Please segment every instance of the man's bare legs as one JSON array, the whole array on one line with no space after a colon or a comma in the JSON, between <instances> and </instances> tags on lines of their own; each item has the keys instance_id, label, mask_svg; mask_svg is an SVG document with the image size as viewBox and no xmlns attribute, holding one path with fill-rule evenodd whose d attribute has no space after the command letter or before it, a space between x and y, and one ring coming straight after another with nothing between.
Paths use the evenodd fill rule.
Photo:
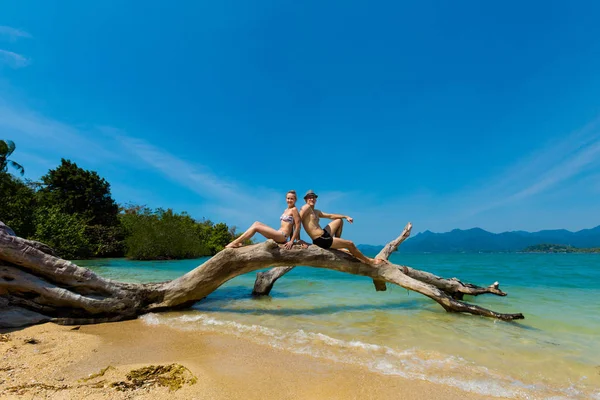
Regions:
<instances>
[{"instance_id":1,"label":"man's bare legs","mask_svg":"<svg viewBox=\"0 0 600 400\"><path fill-rule=\"evenodd\" d=\"M243 241L252 237L255 233L259 233L268 239L272 239L280 243L285 242L287 238L279 231L274 229L263 223L256 221L251 226L248 230L247 230L240 236L225 247L230 248L240 247L243 245Z\"/></svg>"},{"instance_id":2,"label":"man's bare legs","mask_svg":"<svg viewBox=\"0 0 600 400\"><path fill-rule=\"evenodd\" d=\"M334 249L348 249L351 255L363 262L367 264L380 264L385 261L378 259L372 259L365 256L359 251L355 244L351 241L339 238L333 238L333 242L331 248Z\"/></svg>"},{"instance_id":3,"label":"man's bare legs","mask_svg":"<svg viewBox=\"0 0 600 400\"><path fill-rule=\"evenodd\" d=\"M324 228L328 231L332 237L336 237L341 238L342 233L343 229L343 220L341 219L336 219L332 221Z\"/></svg>"},{"instance_id":4,"label":"man's bare legs","mask_svg":"<svg viewBox=\"0 0 600 400\"><path fill-rule=\"evenodd\" d=\"M336 219L326 225L327 226L323 229L326 231L334 238L341 238L341 236L343 229L343 220L341 219ZM345 248L341 248L337 249L346 252L350 254L349 250Z\"/></svg>"}]
</instances>

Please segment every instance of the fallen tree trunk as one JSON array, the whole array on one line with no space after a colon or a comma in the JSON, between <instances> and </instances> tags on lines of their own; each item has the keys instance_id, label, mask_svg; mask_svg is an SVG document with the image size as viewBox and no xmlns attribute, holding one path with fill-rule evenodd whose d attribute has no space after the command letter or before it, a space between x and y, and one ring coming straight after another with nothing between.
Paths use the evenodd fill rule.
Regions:
<instances>
[{"instance_id":1,"label":"fallen tree trunk","mask_svg":"<svg viewBox=\"0 0 600 400\"><path fill-rule=\"evenodd\" d=\"M425 271L418 270L407 266L401 266L404 274L412 278L434 286L443 291L447 294L458 300L462 300L465 294L476 296L482 294L494 294L500 296L506 296L506 293L499 289L499 283L495 282L487 287L482 287L468 283L464 283L456 278L445 279ZM269 295L275 282L285 274L295 267L286 266L284 267L275 267L263 272L258 272L253 291L253 295ZM388 260L392 253L396 251L402 242L408 238L412 229L412 224L409 222L399 236L394 240L385 245L375 258ZM386 282L380 279L373 279L373 281L376 291L386 291Z\"/></svg>"},{"instance_id":2,"label":"fallen tree trunk","mask_svg":"<svg viewBox=\"0 0 600 400\"><path fill-rule=\"evenodd\" d=\"M233 249L225 249L197 268L177 279L162 283L140 284L123 283L101 277L86 268L79 267L73 263L54 256L46 245L16 237L9 229L3 229L0 222L0 327L15 326L50 321L62 324L84 324L131 319L148 312L188 307L207 296L223 284L238 275L272 266L304 265L335 270L347 273L369 277L374 280L391 283L420 293L434 300L448 312L461 312L507 320L523 319L523 314L503 314L457 300L451 293L461 293L469 289L474 295L476 290L456 280L444 280L443 284L429 275L424 275L430 282L420 281L408 275L409 268L387 263L375 266L364 264L345 252L333 250L326 250L313 246L303 250L299 246L288 251L270 240L260 244Z\"/></svg>"},{"instance_id":3,"label":"fallen tree trunk","mask_svg":"<svg viewBox=\"0 0 600 400\"><path fill-rule=\"evenodd\" d=\"M263 272L258 272L252 294L255 296L262 296L269 295L275 282L281 277L293 269L293 266L286 266L282 267L275 267ZM409 236L413 225L409 222L404 229L400 236L385 246L378 254L375 258L386 260L388 260L390 255L397 250L398 246ZM378 279L373 279L373 281L376 291L385 291L386 289L385 281Z\"/></svg>"}]
</instances>

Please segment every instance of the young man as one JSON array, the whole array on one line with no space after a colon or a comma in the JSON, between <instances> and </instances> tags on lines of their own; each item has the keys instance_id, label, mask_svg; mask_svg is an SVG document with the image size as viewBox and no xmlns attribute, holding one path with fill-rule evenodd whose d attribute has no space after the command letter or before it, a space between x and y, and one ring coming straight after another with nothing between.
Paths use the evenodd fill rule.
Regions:
<instances>
[{"instance_id":1,"label":"young man","mask_svg":"<svg viewBox=\"0 0 600 400\"><path fill-rule=\"evenodd\" d=\"M350 223L354 223L351 217L339 214L328 214L316 209L315 206L318 196L314 191L309 190L304 197L306 204L301 208L300 217L305 230L312 240L314 244L324 249L348 249L351 254L362 262L369 264L380 264L384 260L376 259L370 259L363 255L352 241L341 239L343 227L343 219L345 219ZM319 222L320 218L333 219L323 230L320 226Z\"/></svg>"}]
</instances>

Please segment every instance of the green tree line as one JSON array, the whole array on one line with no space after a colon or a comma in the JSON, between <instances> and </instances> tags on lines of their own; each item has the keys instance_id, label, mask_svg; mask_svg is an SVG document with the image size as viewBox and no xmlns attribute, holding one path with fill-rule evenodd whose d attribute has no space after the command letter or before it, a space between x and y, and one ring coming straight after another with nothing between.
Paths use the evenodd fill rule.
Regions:
<instances>
[{"instance_id":1,"label":"green tree line","mask_svg":"<svg viewBox=\"0 0 600 400\"><path fill-rule=\"evenodd\" d=\"M523 250L523 252L538 253L600 253L600 248L579 248L568 245L552 244L541 244L537 245L529 246Z\"/></svg>"},{"instance_id":2,"label":"green tree line","mask_svg":"<svg viewBox=\"0 0 600 400\"><path fill-rule=\"evenodd\" d=\"M0 220L13 229L19 236L49 244L62 258L75 259L98 257L125 257L142 260L193 258L215 254L235 237L235 230L222 223L214 223L209 220L194 220L187 212L177 213L170 209L153 209L138 205L117 205L111 195L109 183L95 172L80 168L76 163L63 159L59 165L40 178L38 183L9 174L9 165L22 175L25 168L10 158L16 147L12 141L0 140Z\"/></svg>"}]
</instances>

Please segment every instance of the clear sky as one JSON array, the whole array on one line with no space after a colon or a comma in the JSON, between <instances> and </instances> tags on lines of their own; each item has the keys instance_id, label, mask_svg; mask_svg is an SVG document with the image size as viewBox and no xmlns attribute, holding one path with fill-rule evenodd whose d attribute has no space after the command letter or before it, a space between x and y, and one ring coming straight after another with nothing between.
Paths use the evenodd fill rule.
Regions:
<instances>
[{"instance_id":1,"label":"clear sky","mask_svg":"<svg viewBox=\"0 0 600 400\"><path fill-rule=\"evenodd\" d=\"M173 209L244 228L256 219L274 226L285 206L285 191L314 189L319 195L318 208L351 215L356 221L344 234L359 243L380 244L393 239L410 220L416 231L479 227L491 231L590 228L600 222L600 1L473 1L365 2L279 1L272 2L194 1L67 1L57 2L21 0L0 4L0 138L14 140L18 148L11 158L25 166L27 178L37 179L66 157L108 179L115 200Z\"/></svg>"}]
</instances>

